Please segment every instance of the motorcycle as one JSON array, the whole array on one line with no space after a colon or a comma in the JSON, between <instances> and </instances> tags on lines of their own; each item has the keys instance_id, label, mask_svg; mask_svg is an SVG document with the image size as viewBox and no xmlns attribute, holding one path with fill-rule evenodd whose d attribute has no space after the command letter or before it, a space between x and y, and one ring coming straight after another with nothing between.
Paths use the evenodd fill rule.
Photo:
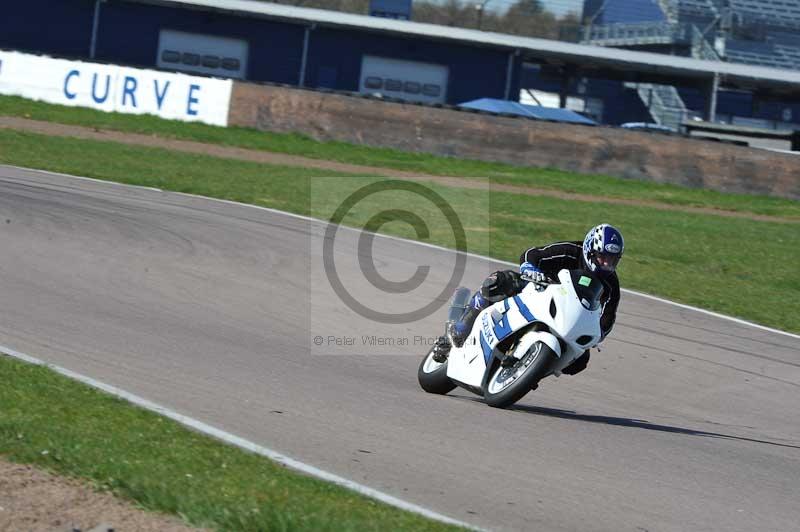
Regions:
<instances>
[{"instance_id":1,"label":"motorcycle","mask_svg":"<svg viewBox=\"0 0 800 532\"><path fill-rule=\"evenodd\" d=\"M503 408L512 405L538 386L542 379L551 375L560 376L562 370L571 364L588 349L596 347L601 339L600 319L602 312L603 283L591 271L562 269L557 275L557 279L540 282L522 276L527 283L520 293L492 305L479 313L467 338L460 347L453 346L444 362L436 362L432 348L419 365L418 380L424 391L435 394L447 394L458 386L483 397L488 406ZM460 287L453 296L446 326L448 332L466 307L471 296L470 289Z\"/></svg>"}]
</instances>

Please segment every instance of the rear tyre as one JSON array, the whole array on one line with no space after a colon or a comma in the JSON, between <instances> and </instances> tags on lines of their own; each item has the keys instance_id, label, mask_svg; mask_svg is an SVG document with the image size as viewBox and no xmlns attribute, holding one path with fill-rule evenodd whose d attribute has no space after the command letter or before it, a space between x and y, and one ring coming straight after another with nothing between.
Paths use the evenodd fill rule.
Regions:
<instances>
[{"instance_id":1,"label":"rear tyre","mask_svg":"<svg viewBox=\"0 0 800 532\"><path fill-rule=\"evenodd\" d=\"M529 349L527 353L512 366L508 367L498 366L493 372L487 381L484 390L484 399L489 406L503 408L512 405L537 386L538 382L548 374L553 363L557 358L556 353L543 342L537 342Z\"/></svg>"},{"instance_id":2,"label":"rear tyre","mask_svg":"<svg viewBox=\"0 0 800 532\"><path fill-rule=\"evenodd\" d=\"M423 390L429 393L438 394L446 394L454 389L456 386L453 382L447 375L447 360L443 363L436 362L433 358L433 347L422 361L418 370L418 381Z\"/></svg>"}]
</instances>

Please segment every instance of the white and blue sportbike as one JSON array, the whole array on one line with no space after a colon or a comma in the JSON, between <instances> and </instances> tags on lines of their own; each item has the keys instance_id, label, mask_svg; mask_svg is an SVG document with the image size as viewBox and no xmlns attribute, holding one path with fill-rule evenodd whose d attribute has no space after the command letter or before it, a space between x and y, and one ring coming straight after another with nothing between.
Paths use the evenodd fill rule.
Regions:
<instances>
[{"instance_id":1,"label":"white and blue sportbike","mask_svg":"<svg viewBox=\"0 0 800 532\"><path fill-rule=\"evenodd\" d=\"M426 356L418 369L418 379L422 388L429 393L445 394L460 386L483 397L488 405L495 407L506 407L512 405L537 386L540 380L551 375L560 376L561 372L587 350L597 346L601 339L600 319L602 312L603 283L590 271L565 269L559 272L557 281L539 282L523 277L529 282L519 294L496 303L482 311L477 317L470 333L460 347L453 346L444 362L436 362L432 349ZM449 322L459 317L470 297L470 290L460 287L454 294L449 317Z\"/></svg>"}]
</instances>

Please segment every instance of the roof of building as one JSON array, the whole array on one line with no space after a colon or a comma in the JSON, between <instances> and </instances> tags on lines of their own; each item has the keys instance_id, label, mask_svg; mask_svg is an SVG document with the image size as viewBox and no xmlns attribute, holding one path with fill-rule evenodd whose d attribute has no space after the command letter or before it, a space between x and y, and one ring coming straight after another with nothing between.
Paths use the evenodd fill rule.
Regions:
<instances>
[{"instance_id":1,"label":"roof of building","mask_svg":"<svg viewBox=\"0 0 800 532\"><path fill-rule=\"evenodd\" d=\"M549 108L541 106L528 105L511 101L488 98L483 98L460 104L459 107L484 111L493 113L513 115L542 120L546 120L559 122L576 123L588 125L596 125L596 122L568 109L556 108Z\"/></svg>"},{"instance_id":2,"label":"roof of building","mask_svg":"<svg viewBox=\"0 0 800 532\"><path fill-rule=\"evenodd\" d=\"M587 45L487 32L408 21L388 19L326 10L298 7L251 0L132 0L142 3L221 11L250 16L256 16L300 24L344 28L409 37L419 37L431 40L506 50L512 53L519 53L525 59L615 72L634 72L642 76L642 81L647 81L647 77L680 78L687 80L708 80L719 74L721 84L745 87L762 87L800 93L800 72L753 65L701 60L692 58Z\"/></svg>"}]
</instances>

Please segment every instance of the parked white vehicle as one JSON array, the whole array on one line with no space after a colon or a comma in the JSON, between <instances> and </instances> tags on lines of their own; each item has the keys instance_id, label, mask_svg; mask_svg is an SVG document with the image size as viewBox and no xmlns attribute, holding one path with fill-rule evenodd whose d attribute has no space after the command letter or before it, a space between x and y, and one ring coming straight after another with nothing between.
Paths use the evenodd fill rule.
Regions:
<instances>
[{"instance_id":1,"label":"parked white vehicle","mask_svg":"<svg viewBox=\"0 0 800 532\"><path fill-rule=\"evenodd\" d=\"M432 349L424 358L418 370L418 381L425 391L437 394L445 394L460 386L483 397L489 406L504 407L512 405L537 386L540 380L550 375L560 376L561 372L587 350L597 346L601 339L600 319L602 312L603 283L590 271L563 269L558 274L558 280L542 283L530 281L519 294L494 304L479 314L469 335L461 347L452 346L446 361L440 363L434 360ZM449 320L456 319L469 300L470 290L460 287L453 296Z\"/></svg>"}]
</instances>

